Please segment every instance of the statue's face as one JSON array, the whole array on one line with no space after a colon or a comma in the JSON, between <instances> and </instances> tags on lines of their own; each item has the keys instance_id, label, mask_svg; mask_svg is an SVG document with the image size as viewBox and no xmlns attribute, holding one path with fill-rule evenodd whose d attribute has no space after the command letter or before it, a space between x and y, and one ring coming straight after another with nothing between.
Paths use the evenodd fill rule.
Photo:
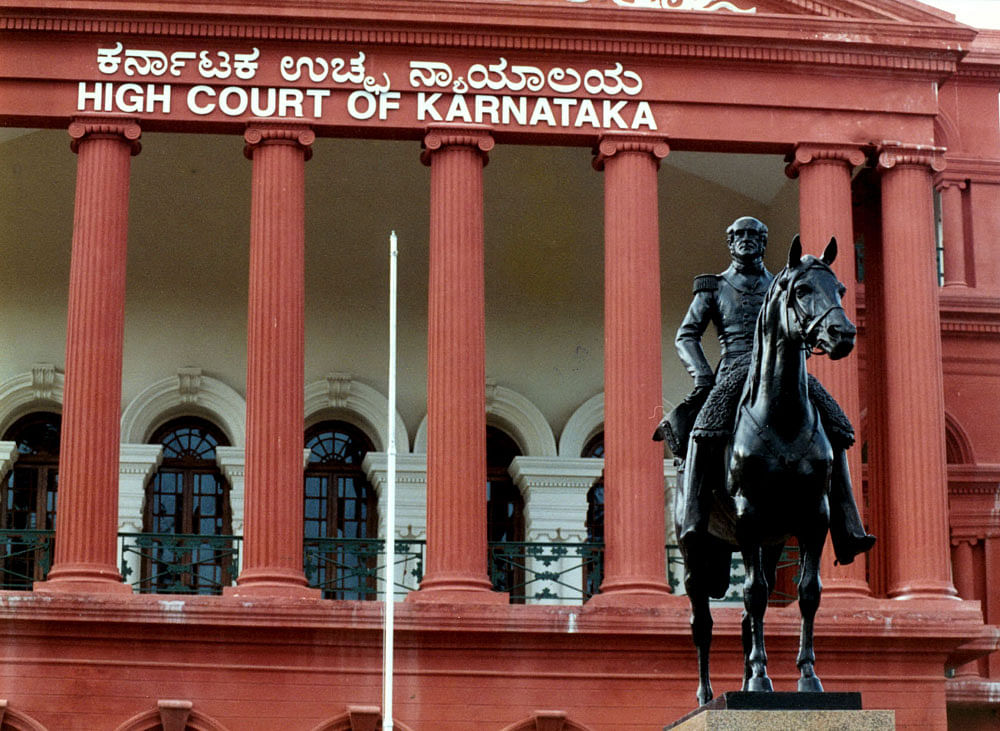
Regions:
<instances>
[{"instance_id":1,"label":"statue's face","mask_svg":"<svg viewBox=\"0 0 1000 731\"><path fill-rule=\"evenodd\" d=\"M744 261L763 258L767 242L767 231L749 221L745 224L741 222L729 229L727 237L731 256Z\"/></svg>"}]
</instances>

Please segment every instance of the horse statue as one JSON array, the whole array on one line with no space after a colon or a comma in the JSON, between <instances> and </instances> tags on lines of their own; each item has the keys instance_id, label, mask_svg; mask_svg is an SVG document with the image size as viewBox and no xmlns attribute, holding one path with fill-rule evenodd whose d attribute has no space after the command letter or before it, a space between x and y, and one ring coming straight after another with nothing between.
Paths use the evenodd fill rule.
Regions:
<instances>
[{"instance_id":1,"label":"horse statue","mask_svg":"<svg viewBox=\"0 0 1000 731\"><path fill-rule=\"evenodd\" d=\"M857 333L840 303L845 289L830 267L837 254L836 240L832 238L821 258L803 255L798 235L792 242L786 267L774 278L765 296L755 329L750 367L738 409L734 432L726 453L726 488L715 491L708 526L681 547L685 564L685 584L692 610L692 633L698 656L699 671L698 702L703 705L713 698L709 674L709 651L713 627L708 598L724 596L729 586L731 553L739 549L746 566L742 636L744 655L743 691L772 691L764 642L764 616L770 592L774 586L778 561L787 540L796 537L800 548L800 579L798 585L801 630L797 666L800 671L798 691L822 692L822 685L814 670L813 628L821 591L819 564L830 521L828 494L833 469L847 470L845 453L832 447L815 404L811 401L806 364L807 354L825 354L836 361L852 351Z\"/></svg>"}]
</instances>

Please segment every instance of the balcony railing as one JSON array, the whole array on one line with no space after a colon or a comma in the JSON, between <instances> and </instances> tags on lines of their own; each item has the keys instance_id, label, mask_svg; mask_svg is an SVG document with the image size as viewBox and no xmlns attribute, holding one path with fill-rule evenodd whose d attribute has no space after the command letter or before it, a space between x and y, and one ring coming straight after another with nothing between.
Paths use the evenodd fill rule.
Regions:
<instances>
[{"instance_id":1,"label":"balcony railing","mask_svg":"<svg viewBox=\"0 0 1000 731\"><path fill-rule=\"evenodd\" d=\"M363 600L377 600L382 594L386 562L384 541L380 539L306 538L304 544L304 567L308 585L322 590L324 598ZM412 540L396 540L393 570L393 592L397 599L418 588L423 575L424 555L424 541Z\"/></svg>"},{"instance_id":2,"label":"balcony railing","mask_svg":"<svg viewBox=\"0 0 1000 731\"><path fill-rule=\"evenodd\" d=\"M228 535L196 535L149 533L121 533L119 537L121 553L121 572L124 580L138 593L207 594L220 594L223 588L232 585L238 572L241 537Z\"/></svg>"},{"instance_id":3,"label":"balcony railing","mask_svg":"<svg viewBox=\"0 0 1000 731\"><path fill-rule=\"evenodd\" d=\"M221 594L223 587L234 585L240 564L241 536L119 533L122 577L138 593ZM595 543L490 542L487 568L495 589L509 593L511 603L581 604L599 591L604 563L604 544ZM349 539L307 538L304 543L304 569L308 585L322 590L325 599L375 600L380 598L386 574L384 543L381 539ZM30 590L33 582L45 579L52 562L55 531L29 530L0 530L0 590ZM392 575L393 592L397 599L418 588L423 575L425 542L421 540L397 540ZM798 559L798 548L788 547L778 566L778 585L770 600L773 605L793 602ZM674 593L682 593L683 564L677 545L666 545L668 580ZM723 602L742 602L743 559L733 554L730 589Z\"/></svg>"},{"instance_id":4,"label":"balcony railing","mask_svg":"<svg viewBox=\"0 0 1000 731\"><path fill-rule=\"evenodd\" d=\"M52 562L55 533L50 530L11 529L0 531L0 584L0 588L8 590L31 590L34 581L43 580L47 575Z\"/></svg>"}]
</instances>

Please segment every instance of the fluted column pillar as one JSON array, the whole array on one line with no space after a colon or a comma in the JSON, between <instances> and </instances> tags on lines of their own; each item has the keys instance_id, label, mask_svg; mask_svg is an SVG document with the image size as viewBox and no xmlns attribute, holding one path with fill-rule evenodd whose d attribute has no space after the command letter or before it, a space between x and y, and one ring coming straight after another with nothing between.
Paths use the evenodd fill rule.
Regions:
<instances>
[{"instance_id":1,"label":"fluted column pillar","mask_svg":"<svg viewBox=\"0 0 1000 731\"><path fill-rule=\"evenodd\" d=\"M853 168L865 162L865 153L858 147L826 144L805 143L797 146L785 173L799 180L800 235L806 251L818 256L832 237L836 237L839 253L832 269L849 290L843 300L844 311L852 322L857 322L857 274L854 247L851 184ZM858 358L857 353L836 363L825 357L810 358L809 369L836 399L856 429L860 431L861 419ZM835 566L833 551L828 539L821 566L825 596L870 596L871 592L866 579L866 555L858 556L853 563L846 566ZM859 445L847 451L847 456L857 504L863 507L861 450Z\"/></svg>"},{"instance_id":2,"label":"fluted column pillar","mask_svg":"<svg viewBox=\"0 0 1000 731\"><path fill-rule=\"evenodd\" d=\"M234 587L226 592L236 595L319 596L319 591L307 588L303 565L304 297L304 256L305 166L315 134L306 126L252 123L245 132L245 154L253 162L251 206L247 365L247 422L244 512L243 568Z\"/></svg>"},{"instance_id":3,"label":"fluted column pillar","mask_svg":"<svg viewBox=\"0 0 1000 731\"><path fill-rule=\"evenodd\" d=\"M35 584L38 591L76 591L131 592L116 568L121 387L130 170L130 157L138 153L141 130L134 121L124 118L79 118L70 125L71 146L78 156L68 307L67 337L55 557L47 581Z\"/></svg>"},{"instance_id":4,"label":"fluted column pillar","mask_svg":"<svg viewBox=\"0 0 1000 731\"><path fill-rule=\"evenodd\" d=\"M881 149L878 159L882 191L882 294L883 322L868 324L882 329L884 362L872 364L883 371L885 387L884 439L885 499L889 517L884 551L888 557L887 595L892 598L954 598L956 593L951 581L947 509L947 479L944 434L945 419L932 194L932 169L943 168L943 157L937 148L886 143Z\"/></svg>"},{"instance_id":5,"label":"fluted column pillar","mask_svg":"<svg viewBox=\"0 0 1000 731\"><path fill-rule=\"evenodd\" d=\"M650 439L662 415L661 322L657 175L660 162L670 151L665 140L631 135L606 135L599 141L593 166L604 173L605 209L605 336L604 340L605 386L605 566L601 592L589 601L593 604L659 604L672 598L666 578L663 445Z\"/></svg>"},{"instance_id":6,"label":"fluted column pillar","mask_svg":"<svg viewBox=\"0 0 1000 731\"><path fill-rule=\"evenodd\" d=\"M482 170L495 141L485 128L431 127L425 137L422 161L430 167L430 232L429 247L427 513L426 571L419 590L408 595L407 601L507 602L507 594L493 592L487 573L485 418L485 312L483 195Z\"/></svg>"},{"instance_id":7,"label":"fluted column pillar","mask_svg":"<svg viewBox=\"0 0 1000 731\"><path fill-rule=\"evenodd\" d=\"M979 596L976 587L973 545L978 540L975 538L960 538L952 541L952 562L955 586L960 598L967 600L977 600L982 601L983 597ZM955 677L977 677L979 673L979 661L972 661L956 668Z\"/></svg>"},{"instance_id":8,"label":"fluted column pillar","mask_svg":"<svg viewBox=\"0 0 1000 731\"><path fill-rule=\"evenodd\" d=\"M966 181L943 178L938 181L936 186L941 198L943 237L943 266L945 287L968 287L968 279L966 270L965 247L964 214L962 199Z\"/></svg>"}]
</instances>

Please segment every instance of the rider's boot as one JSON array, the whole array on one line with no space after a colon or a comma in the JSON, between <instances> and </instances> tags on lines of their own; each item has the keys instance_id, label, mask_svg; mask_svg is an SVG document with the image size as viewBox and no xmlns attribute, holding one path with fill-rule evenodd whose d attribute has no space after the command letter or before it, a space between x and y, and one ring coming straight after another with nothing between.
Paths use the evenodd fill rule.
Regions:
<instances>
[{"instance_id":1,"label":"rider's boot","mask_svg":"<svg viewBox=\"0 0 1000 731\"><path fill-rule=\"evenodd\" d=\"M837 449L831 479L829 500L830 504L830 534L837 563L844 565L852 563L856 556L871 549L876 541L876 537L866 532L854 498L845 450Z\"/></svg>"},{"instance_id":2,"label":"rider's boot","mask_svg":"<svg viewBox=\"0 0 1000 731\"><path fill-rule=\"evenodd\" d=\"M695 534L706 532L712 504L713 487L712 483L713 473L721 462L722 456L714 440L700 440L692 438L689 443L683 476L683 483L681 493L683 504L680 520L680 533L678 537L681 542L688 542Z\"/></svg>"}]
</instances>

